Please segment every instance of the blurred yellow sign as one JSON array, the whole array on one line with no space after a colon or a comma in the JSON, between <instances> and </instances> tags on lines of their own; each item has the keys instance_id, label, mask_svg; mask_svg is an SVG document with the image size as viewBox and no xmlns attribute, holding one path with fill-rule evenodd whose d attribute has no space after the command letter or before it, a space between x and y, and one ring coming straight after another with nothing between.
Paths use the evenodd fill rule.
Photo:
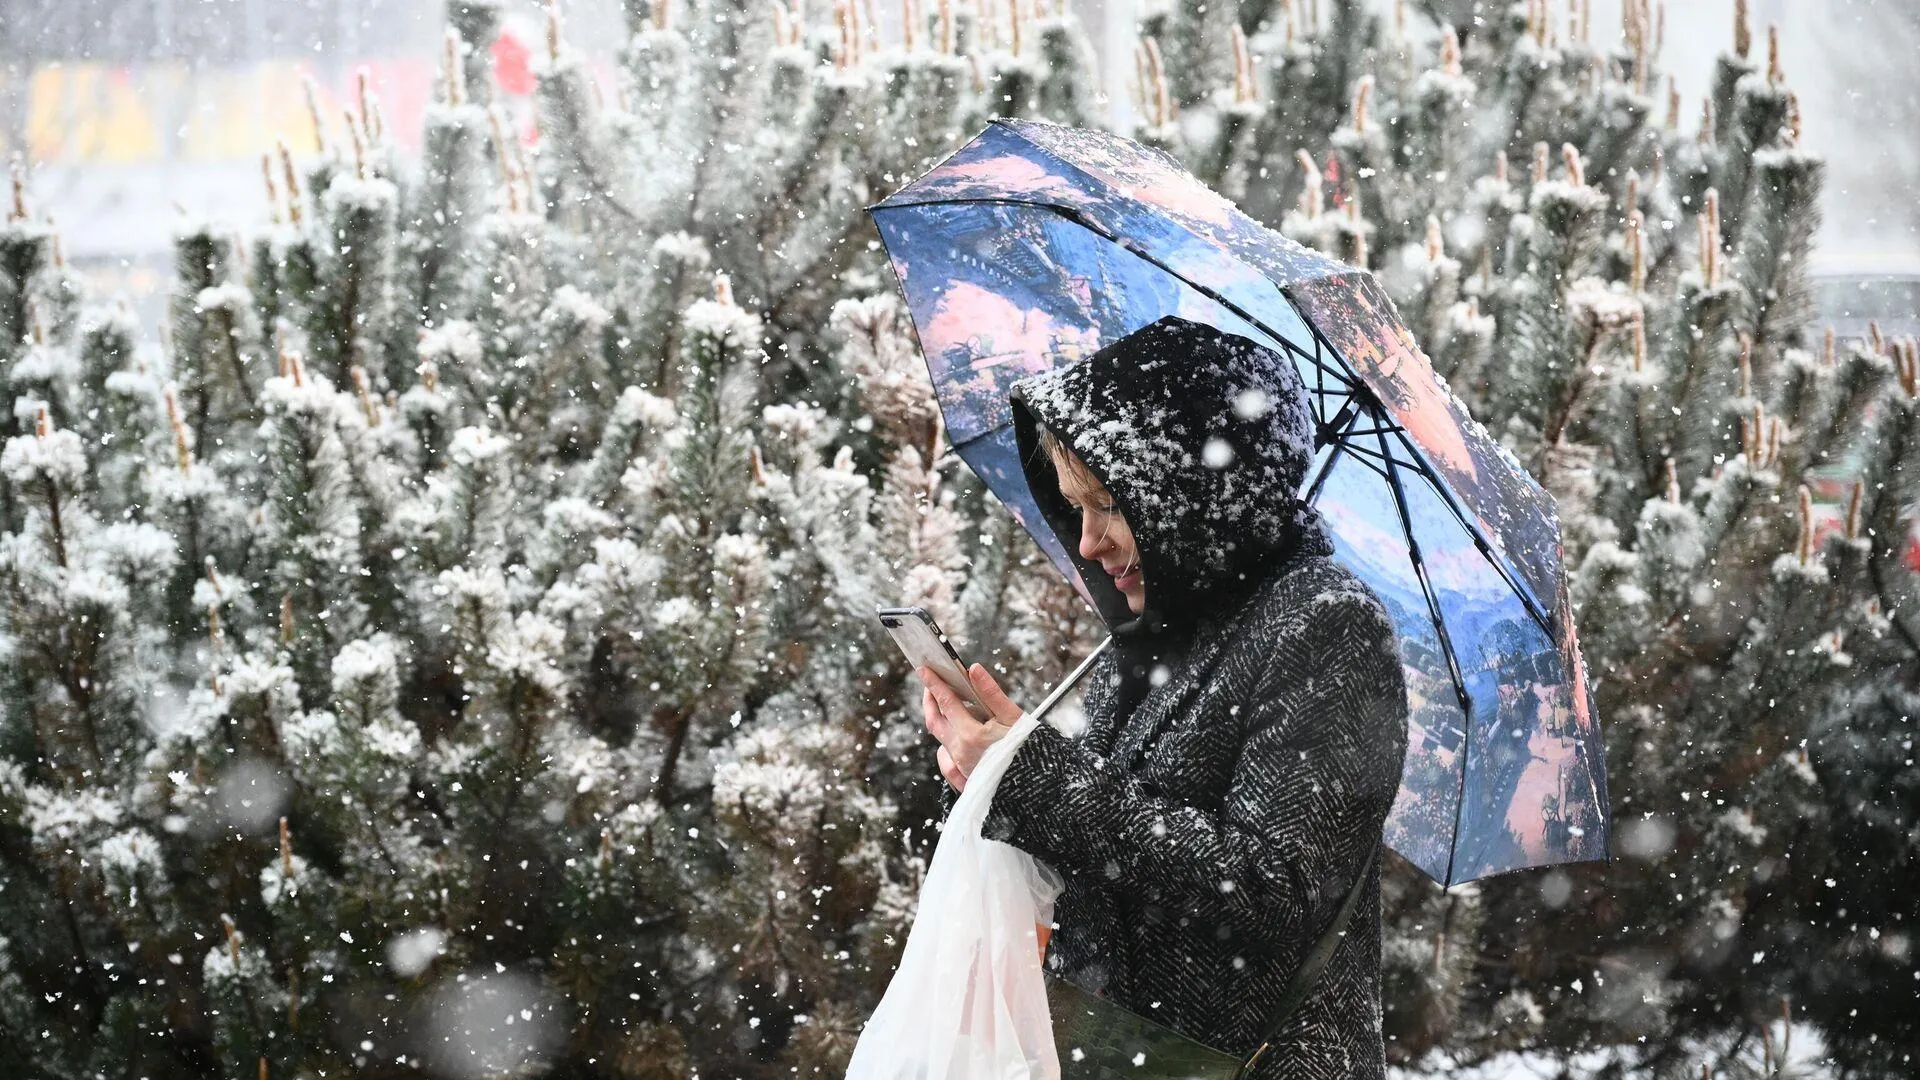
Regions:
<instances>
[{"instance_id":1,"label":"blurred yellow sign","mask_svg":"<svg viewBox=\"0 0 1920 1080\"><path fill-rule=\"evenodd\" d=\"M0 151L21 150L36 163L135 164L163 161L220 162L251 160L283 136L297 153L317 151L302 80L314 77L321 114L331 133L342 130L342 114L356 92L357 70L329 78L305 62L274 60L233 67L200 67L178 62L125 66L83 62L49 63L13 80L0 73L0 96L24 100L24 147L7 146L0 132ZM390 137L408 146L416 142L435 73L431 64L412 57L365 63Z\"/></svg>"}]
</instances>

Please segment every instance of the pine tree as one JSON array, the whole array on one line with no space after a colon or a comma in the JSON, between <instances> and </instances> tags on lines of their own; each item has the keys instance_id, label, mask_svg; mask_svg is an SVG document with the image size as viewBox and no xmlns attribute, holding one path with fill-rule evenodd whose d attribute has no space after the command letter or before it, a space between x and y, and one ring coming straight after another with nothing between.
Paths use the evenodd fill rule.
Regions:
<instances>
[{"instance_id":1,"label":"pine tree","mask_svg":"<svg viewBox=\"0 0 1920 1080\"><path fill-rule=\"evenodd\" d=\"M337 1075L391 1062L449 1070L449 1024L466 1064L508 1068L528 1054L571 1073L636 1077L834 1071L905 940L939 805L911 675L870 614L880 603L924 603L1024 696L1035 697L1091 645L1094 621L945 444L925 372L858 207L949 150L1013 88L1011 109L1085 121L1089 43L1064 12L961 54L950 9L927 21L916 49L879 49L864 9L842 9L838 36L788 10L737 25L670 4L635 5L624 90L605 94L554 23L539 81L539 150L510 136L488 100L496 4L456 2L417 165L397 154L366 82L345 117L313 116L323 155L299 161L282 144L262 159L273 218L248 239L210 223L182 223L160 356L142 350L127 312L88 300L18 174L0 246L0 353L16 402L0 461L8 665L0 774L0 1014L16 1034L0 1052L6 1074Z\"/></svg>"}]
</instances>

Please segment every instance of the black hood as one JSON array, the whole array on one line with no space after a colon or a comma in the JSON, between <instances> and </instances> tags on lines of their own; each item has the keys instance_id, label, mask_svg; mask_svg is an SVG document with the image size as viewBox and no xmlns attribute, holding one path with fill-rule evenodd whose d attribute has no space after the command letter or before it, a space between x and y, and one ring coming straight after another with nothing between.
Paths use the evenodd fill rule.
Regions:
<instances>
[{"instance_id":1,"label":"black hood","mask_svg":"<svg viewBox=\"0 0 1920 1080\"><path fill-rule=\"evenodd\" d=\"M1075 363L1015 381L1009 390L1015 434L1025 477L1043 515L1081 572L1103 620L1117 634L1181 635L1248 595L1292 553L1332 554L1332 544L1320 514L1299 497L1314 454L1314 425L1306 388L1292 361L1253 340L1175 316L1165 316ZM1037 425L1048 428L1100 477L1134 534L1144 581L1145 611L1137 618L1100 564L1079 557L1080 517L1062 497L1051 460L1038 447Z\"/></svg>"}]
</instances>

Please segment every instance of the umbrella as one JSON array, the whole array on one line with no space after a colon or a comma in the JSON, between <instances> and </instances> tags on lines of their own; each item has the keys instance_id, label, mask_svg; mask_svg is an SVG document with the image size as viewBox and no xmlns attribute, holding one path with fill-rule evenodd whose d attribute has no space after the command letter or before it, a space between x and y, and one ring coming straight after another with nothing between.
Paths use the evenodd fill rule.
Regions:
<instances>
[{"instance_id":1,"label":"umbrella","mask_svg":"<svg viewBox=\"0 0 1920 1080\"><path fill-rule=\"evenodd\" d=\"M1168 314L1204 322L1272 348L1295 362L1313 399L1317 451L1304 491L1331 527L1338 559L1367 581L1393 615L1409 689L1409 740L1402 784L1384 831L1387 844L1444 886L1516 869L1607 858L1610 830L1603 743L1572 616L1558 519L1551 496L1473 418L1435 373L1372 275L1296 244L1248 217L1165 154L1114 134L1026 119L1000 119L911 183L869 207L903 291L954 447L1091 603L1088 587L1037 509L1016 456L1007 387L1022 376L1072 362Z\"/></svg>"}]
</instances>

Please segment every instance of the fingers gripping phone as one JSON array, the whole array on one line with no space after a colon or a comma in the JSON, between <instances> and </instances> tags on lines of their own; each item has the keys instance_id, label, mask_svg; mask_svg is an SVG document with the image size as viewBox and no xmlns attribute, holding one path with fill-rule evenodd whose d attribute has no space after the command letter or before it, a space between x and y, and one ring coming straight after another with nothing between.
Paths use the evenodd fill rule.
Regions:
<instances>
[{"instance_id":1,"label":"fingers gripping phone","mask_svg":"<svg viewBox=\"0 0 1920 1080\"><path fill-rule=\"evenodd\" d=\"M877 612L883 625L914 667L928 666L952 689L975 719L985 723L991 719L991 712L972 685L966 673L967 668L933 618L923 607L882 607Z\"/></svg>"}]
</instances>

